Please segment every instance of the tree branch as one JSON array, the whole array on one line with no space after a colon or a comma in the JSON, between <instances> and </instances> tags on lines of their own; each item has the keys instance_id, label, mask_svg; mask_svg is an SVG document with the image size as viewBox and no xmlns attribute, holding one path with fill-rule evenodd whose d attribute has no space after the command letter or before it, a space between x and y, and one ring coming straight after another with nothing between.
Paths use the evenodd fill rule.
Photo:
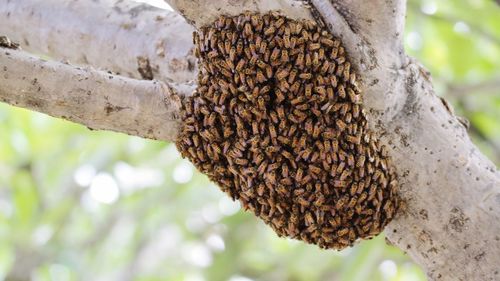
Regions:
<instances>
[{"instance_id":1,"label":"tree branch","mask_svg":"<svg viewBox=\"0 0 500 281\"><path fill-rule=\"evenodd\" d=\"M445 102L434 94L429 73L417 63L404 54L401 39L405 14L405 1L378 0L368 4L364 1L346 1L310 0L333 33L342 38L350 59L363 79L364 102L372 128L381 134L381 140L387 147L398 172L401 188L400 194L407 206L387 227L386 235L390 241L405 251L426 270L431 280L497 280L499 276L500 246L500 176L492 163L477 150L468 137L466 131ZM9 51L23 62L17 63L10 56L1 55L0 65L19 70L0 78L2 99L30 108L48 111L56 116L63 116L68 111L76 122L99 124L105 121L106 125L97 128L117 130L148 137L151 129L163 139L172 140L176 129L178 103L163 105L164 86L158 83L137 81L116 77L110 82L105 73L90 74L90 70L80 70L58 64L62 74L56 74L54 63L43 63L31 58L27 59L16 51ZM211 21L221 14L237 14L244 10L261 11L280 9L288 16L310 18L310 10L304 6L293 5L292 0L270 1L259 0L236 4L229 0L210 1L206 0L171 0L172 5L198 27ZM46 82L39 98L37 85L32 85L33 79L23 78L30 76ZM107 102L122 110L107 112ZM69 95L51 97L51 93L72 93ZM91 86L96 95L84 96ZM131 101L130 95L143 102L138 105ZM104 84L109 93L98 95L102 88ZM140 96L132 89L145 88ZM35 66L41 64L50 64L51 68ZM78 78L90 76L88 82ZM92 115L100 116L97 123ZM72 85L65 81L78 81Z\"/></svg>"},{"instance_id":2,"label":"tree branch","mask_svg":"<svg viewBox=\"0 0 500 281\"><path fill-rule=\"evenodd\" d=\"M320 0L311 0L311 4L315 5L331 32L342 40L353 66L360 74L361 81L363 85L365 106L374 113L378 113L382 121L389 122L395 114L400 111L403 105L400 101L404 100L404 87L399 81L404 78L403 68L408 64L408 60L404 54L403 42L402 40L404 25L406 1L402 0L386 0L366 1L344 0L340 1Z\"/></svg>"},{"instance_id":3,"label":"tree branch","mask_svg":"<svg viewBox=\"0 0 500 281\"><path fill-rule=\"evenodd\" d=\"M74 64L87 65L121 74L133 78L165 80L181 94L190 94L195 86L185 85L194 79L196 74L196 60L192 52L192 27L180 16L173 12L129 1L107 0L98 0L94 1L80 0L69 1L65 0L0 0L0 35L6 35L16 42L20 43L23 49L35 54L45 55L57 60L67 60Z\"/></svg>"},{"instance_id":4,"label":"tree branch","mask_svg":"<svg viewBox=\"0 0 500 281\"><path fill-rule=\"evenodd\" d=\"M174 140L177 133L178 119L180 100L168 86L162 82L135 80L86 68L76 68L65 64L41 60L21 51L0 48L0 101L13 105L37 111L85 125L92 129L110 130L153 139L168 140Z\"/></svg>"},{"instance_id":5,"label":"tree branch","mask_svg":"<svg viewBox=\"0 0 500 281\"><path fill-rule=\"evenodd\" d=\"M381 140L388 148L395 164L400 180L400 194L406 206L386 229L386 235L391 242L407 252L427 273L431 280L494 280L499 279L500 247L500 175L491 162L477 150L470 140L465 129L449 108L448 104L434 94L429 72L404 53L402 40L406 7L406 1L379 0L366 2L351 0L332 1L326 0L309 0L313 7L334 35L341 38L351 61L361 76L364 95L364 105L367 109L371 126L381 134ZM232 14L242 12L226 8L228 1L195 1L173 0L169 2L197 27L216 18L217 14ZM197 14L208 9L209 4L222 9L209 11L203 18L195 18ZM246 9L258 11L261 1L257 1Z\"/></svg>"},{"instance_id":6,"label":"tree branch","mask_svg":"<svg viewBox=\"0 0 500 281\"><path fill-rule=\"evenodd\" d=\"M244 11L251 11L264 13L273 10L278 10L292 18L296 18L313 19L310 12L301 1L289 0L276 0L272 1L264 0L245 1L223 0L219 0L215 1L211 0L163 0L166 2L173 8L186 18L187 21L197 28L199 28L212 22L217 19L220 15L236 15L240 14Z\"/></svg>"}]
</instances>

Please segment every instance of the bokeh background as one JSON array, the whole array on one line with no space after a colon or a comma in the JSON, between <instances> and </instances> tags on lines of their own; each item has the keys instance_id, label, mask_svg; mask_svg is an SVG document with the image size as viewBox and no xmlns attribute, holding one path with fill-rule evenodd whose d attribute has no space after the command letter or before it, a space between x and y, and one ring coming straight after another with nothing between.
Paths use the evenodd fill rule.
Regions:
<instances>
[{"instance_id":1,"label":"bokeh background","mask_svg":"<svg viewBox=\"0 0 500 281\"><path fill-rule=\"evenodd\" d=\"M386 244L383 235L340 252L320 250L316 247L278 237L266 226L229 199L186 161L181 159L174 145L110 132L91 131L84 127L37 113L0 104L0 280L97 280L177 280L196 281L339 280L343 281L390 280L418 281L427 279L421 269L399 250ZM451 102L457 113L470 121L470 133L475 143L498 165L500 161L500 7L493 0L439 0L417 1L409 0L405 42L407 52L418 59L432 74L437 93ZM160 1L144 1L167 8Z\"/></svg>"}]
</instances>

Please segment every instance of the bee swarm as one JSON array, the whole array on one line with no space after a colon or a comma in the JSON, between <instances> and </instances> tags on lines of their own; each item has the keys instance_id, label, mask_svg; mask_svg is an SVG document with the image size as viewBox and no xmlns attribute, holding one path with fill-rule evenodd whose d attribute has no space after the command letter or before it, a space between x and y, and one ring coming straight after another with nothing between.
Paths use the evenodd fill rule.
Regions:
<instances>
[{"instance_id":1,"label":"bee swarm","mask_svg":"<svg viewBox=\"0 0 500 281\"><path fill-rule=\"evenodd\" d=\"M359 238L369 238L380 233L393 217L398 205L396 177L385 149L369 131L354 73L339 40L313 22L293 20L274 12L262 15L248 12L234 17L222 17L193 36L200 67L197 92L184 100L183 124L176 144L183 157L189 158L196 167L233 198L239 200L245 209L250 209L280 235L298 239L326 248L341 249L351 245Z\"/></svg>"}]
</instances>

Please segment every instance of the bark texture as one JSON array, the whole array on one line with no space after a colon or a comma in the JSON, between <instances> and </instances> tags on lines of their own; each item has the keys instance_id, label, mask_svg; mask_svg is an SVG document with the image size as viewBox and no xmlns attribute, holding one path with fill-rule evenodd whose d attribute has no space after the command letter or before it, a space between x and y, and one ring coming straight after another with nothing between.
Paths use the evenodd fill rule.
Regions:
<instances>
[{"instance_id":1,"label":"bark texture","mask_svg":"<svg viewBox=\"0 0 500 281\"><path fill-rule=\"evenodd\" d=\"M500 280L500 174L491 162L471 143L464 127L447 102L434 94L429 72L404 53L402 42L406 1L388 0L362 1L358 0L311 0L313 15L307 6L291 0L271 1L262 0L241 2L228 0L210 1L206 0L173 0L168 2L198 28L223 14L234 15L246 10L263 12L272 9L279 9L294 18L315 18L323 21L334 34L342 39L351 60L361 76L364 104L369 114L370 124L380 135L395 163L401 185L401 195L406 205L385 230L388 240L408 253L427 273L431 280ZM106 120L107 125L95 128L118 130L123 126L123 120L162 121L162 127L156 127L155 137L167 140L175 139L175 119L177 107L171 104L158 106L164 99L157 94L139 95L126 83L145 85L122 78L109 80L104 72L90 78L95 80L79 87L64 84L55 73L74 73L67 77L80 76L77 70L66 71L68 66L41 62L11 50L8 57L2 49L1 66L7 65L16 72L0 72L0 98L9 103L46 112L58 116L78 110L82 104L73 95L64 95L71 90L76 93L93 85L96 90L112 86L106 93L97 91L87 103L96 115L106 117L106 96L118 89L129 91L126 96L139 96L136 103L112 99L113 104L126 109L119 111L120 119L101 118L99 122ZM70 106L54 114L45 106L32 106L37 89L31 84L35 77L52 85L42 89L48 98L40 99L55 105L62 103ZM152 127L139 126L127 133L146 136ZM92 117L74 113L73 121L86 124ZM45 76L39 76L45 68L31 69L38 64L51 66ZM81 23L85 18L80 14L71 19ZM161 85L153 82L143 82L155 89ZM150 106L157 106L159 111L151 110ZM156 35L150 34L153 43ZM185 44L184 48L189 49L191 45ZM14 84L7 84L15 78ZM14 1L6 1L10 6ZM10 78L2 78L6 73Z\"/></svg>"},{"instance_id":2,"label":"bark texture","mask_svg":"<svg viewBox=\"0 0 500 281\"><path fill-rule=\"evenodd\" d=\"M174 140L177 132L178 117L180 106L180 100L164 82L136 80L127 78L88 68L76 68L66 64L42 60L28 55L22 51L0 48L0 101L16 106L37 111L85 125L91 129L110 130L153 139Z\"/></svg>"},{"instance_id":3,"label":"bark texture","mask_svg":"<svg viewBox=\"0 0 500 281\"><path fill-rule=\"evenodd\" d=\"M36 54L45 55L54 59L68 61L74 64L87 65L114 72L127 77L151 80L155 79L165 81L175 88L178 93L190 94L194 87L193 81L196 71L196 62L191 49L193 28L177 13L130 1L108 0L89 1L85 0L0 0L0 35L5 35L15 42L19 42L23 49Z\"/></svg>"}]
</instances>

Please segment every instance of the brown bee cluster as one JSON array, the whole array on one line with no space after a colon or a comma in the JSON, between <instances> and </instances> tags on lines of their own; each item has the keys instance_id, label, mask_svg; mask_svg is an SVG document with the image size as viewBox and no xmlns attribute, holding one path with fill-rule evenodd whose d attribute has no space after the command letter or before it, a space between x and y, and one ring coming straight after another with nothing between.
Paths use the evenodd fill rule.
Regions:
<instances>
[{"instance_id":1,"label":"brown bee cluster","mask_svg":"<svg viewBox=\"0 0 500 281\"><path fill-rule=\"evenodd\" d=\"M274 229L278 234L316 244L322 248L341 249L351 245L359 238L369 238L380 233L393 216L398 205L397 182L385 149L368 129L354 73L339 40L313 22L293 20L274 12L262 15L248 12L234 17L222 16L210 26L205 27L193 36L200 67L197 92L184 100L183 124L176 144L183 156L189 158L195 166L234 199L239 199L245 209L249 209Z\"/></svg>"}]
</instances>

